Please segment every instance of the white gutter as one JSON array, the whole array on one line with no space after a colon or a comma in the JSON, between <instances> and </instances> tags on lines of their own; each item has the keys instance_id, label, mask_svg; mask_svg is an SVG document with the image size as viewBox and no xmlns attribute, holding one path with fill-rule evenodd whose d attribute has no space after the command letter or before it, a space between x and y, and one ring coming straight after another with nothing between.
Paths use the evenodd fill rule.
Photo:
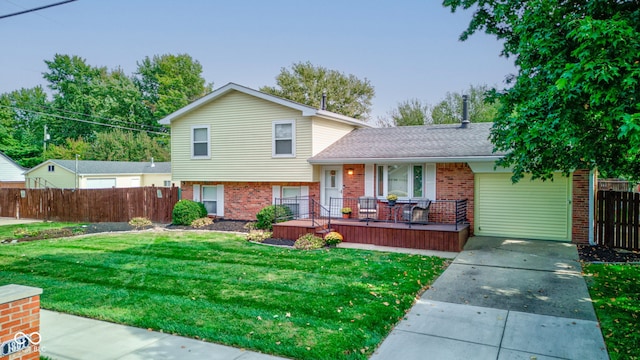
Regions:
<instances>
[{"instance_id":1,"label":"white gutter","mask_svg":"<svg viewBox=\"0 0 640 360\"><path fill-rule=\"evenodd\" d=\"M309 164L320 165L351 164L371 164L382 163L386 164L401 163L417 163L421 162L432 163L470 162L482 162L495 161L501 159L503 156L489 155L491 156L459 157L426 157L404 158L350 158L334 159L318 160L308 159Z\"/></svg>"},{"instance_id":2,"label":"white gutter","mask_svg":"<svg viewBox=\"0 0 640 360\"><path fill-rule=\"evenodd\" d=\"M588 225L589 223L588 237L588 241L590 245L596 245L594 236L595 218L594 214L595 210L595 199L594 195L595 193L594 189L596 184L595 179L596 174L594 170L591 170L589 174L589 193L588 197L589 205L589 218Z\"/></svg>"}]
</instances>

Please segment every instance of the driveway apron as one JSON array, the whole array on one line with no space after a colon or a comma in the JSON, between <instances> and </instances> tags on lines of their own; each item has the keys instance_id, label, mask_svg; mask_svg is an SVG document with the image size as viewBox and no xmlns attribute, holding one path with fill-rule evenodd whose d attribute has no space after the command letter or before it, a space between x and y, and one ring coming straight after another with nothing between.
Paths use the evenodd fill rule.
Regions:
<instances>
[{"instance_id":1,"label":"driveway apron","mask_svg":"<svg viewBox=\"0 0 640 360\"><path fill-rule=\"evenodd\" d=\"M581 269L576 248L573 244L547 241L510 239L486 237L474 237L446 270L424 294L373 355L373 359L608 359L607 352Z\"/></svg>"}]
</instances>

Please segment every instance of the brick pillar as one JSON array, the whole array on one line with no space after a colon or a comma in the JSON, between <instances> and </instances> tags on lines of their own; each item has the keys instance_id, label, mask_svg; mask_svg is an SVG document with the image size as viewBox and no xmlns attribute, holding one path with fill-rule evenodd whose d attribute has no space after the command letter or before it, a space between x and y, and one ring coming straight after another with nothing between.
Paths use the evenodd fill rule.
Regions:
<instances>
[{"instance_id":1,"label":"brick pillar","mask_svg":"<svg viewBox=\"0 0 640 360\"><path fill-rule=\"evenodd\" d=\"M37 360L40 356L39 344L41 339L39 334L40 328L40 296L42 289L31 287L11 284L11 285L0 286L0 360Z\"/></svg>"}]
</instances>

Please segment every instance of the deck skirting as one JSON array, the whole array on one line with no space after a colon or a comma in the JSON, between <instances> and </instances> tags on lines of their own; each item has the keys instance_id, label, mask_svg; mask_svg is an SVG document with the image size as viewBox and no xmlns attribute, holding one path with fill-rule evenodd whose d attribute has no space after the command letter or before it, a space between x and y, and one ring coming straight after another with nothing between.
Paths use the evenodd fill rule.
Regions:
<instances>
[{"instance_id":1,"label":"deck skirting","mask_svg":"<svg viewBox=\"0 0 640 360\"><path fill-rule=\"evenodd\" d=\"M436 224L422 225L414 224L410 226L405 223L396 223L368 222L349 220L338 220L331 222L331 229L343 235L345 242L368 244L376 245L419 249L458 252L462 250L469 236L469 225L458 225L457 230L455 225L443 224ZM273 237L278 238L294 240L307 233L315 233L322 230L311 225L310 221L295 220L273 225Z\"/></svg>"}]
</instances>

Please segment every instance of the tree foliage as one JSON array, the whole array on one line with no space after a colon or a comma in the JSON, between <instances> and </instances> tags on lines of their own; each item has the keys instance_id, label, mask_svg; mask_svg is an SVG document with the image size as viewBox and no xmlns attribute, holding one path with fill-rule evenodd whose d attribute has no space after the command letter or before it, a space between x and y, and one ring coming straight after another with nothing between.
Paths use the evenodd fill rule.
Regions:
<instances>
[{"instance_id":1,"label":"tree foliage","mask_svg":"<svg viewBox=\"0 0 640 360\"><path fill-rule=\"evenodd\" d=\"M168 141L165 128L159 125L157 120L170 112L174 111L210 91L212 85L205 85L201 65L187 54L148 57L138 64L138 72L128 77L120 68L110 70L105 67L92 66L83 58L73 55L56 54L52 59L44 61L48 69L42 74L51 93L51 97L40 87L17 90L0 95L0 150L25 167L32 167L49 158L74 159L77 154L86 160L147 161L152 156L159 161L169 161ZM47 144L47 152L43 154L45 124L51 137ZM135 129L138 133L129 132Z\"/></svg>"},{"instance_id":2,"label":"tree foliage","mask_svg":"<svg viewBox=\"0 0 640 360\"><path fill-rule=\"evenodd\" d=\"M468 97L468 102L469 120L472 122L493 122L498 112L499 104L498 100L488 100L486 94L489 90L488 85L480 85L476 86L472 85L464 92ZM434 106L431 114L432 120L434 124L443 124L460 123L462 119L462 113L463 101L461 92L447 92L444 99Z\"/></svg>"},{"instance_id":3,"label":"tree foliage","mask_svg":"<svg viewBox=\"0 0 640 360\"><path fill-rule=\"evenodd\" d=\"M423 125L431 123L431 110L428 104L418 99L417 98L406 100L398 103L397 107L389 112L387 118L379 118L378 123L378 127L409 126Z\"/></svg>"},{"instance_id":4,"label":"tree foliage","mask_svg":"<svg viewBox=\"0 0 640 360\"><path fill-rule=\"evenodd\" d=\"M371 101L375 94L374 88L367 79L361 80L352 74L346 75L338 71L312 65L310 62L301 62L292 64L291 69L283 68L276 78L277 87L263 86L260 91L284 98L310 106L320 108L323 91L327 94L326 110L366 121L369 117L371 110Z\"/></svg>"},{"instance_id":5,"label":"tree foliage","mask_svg":"<svg viewBox=\"0 0 640 360\"><path fill-rule=\"evenodd\" d=\"M205 95L212 90L212 84L207 84L202 76L202 65L187 54L174 55L170 54L159 55L147 57L138 64L135 81L155 119L160 119L173 112L185 106L189 103Z\"/></svg>"},{"instance_id":6,"label":"tree foliage","mask_svg":"<svg viewBox=\"0 0 640 360\"><path fill-rule=\"evenodd\" d=\"M494 91L494 95L503 104L498 113L491 138L497 150L509 152L499 164L514 167L514 180L521 178L523 173L530 172L535 178L550 179L554 171L570 172L579 168L597 168L606 173L640 181L640 56L640 2L636 0L609 1L605 0L538 0L532 1L508 0L499 2L491 0L445 0L444 4L453 10L474 8L475 12L468 28L461 36L462 41L477 31L483 31L504 41L503 56L513 56L519 73L510 80L511 87L503 92Z\"/></svg>"},{"instance_id":7,"label":"tree foliage","mask_svg":"<svg viewBox=\"0 0 640 360\"><path fill-rule=\"evenodd\" d=\"M0 95L0 150L24 167L32 167L42 161L44 131L43 130L47 117L41 113L43 107L47 102L46 94L41 87L22 89Z\"/></svg>"}]
</instances>

